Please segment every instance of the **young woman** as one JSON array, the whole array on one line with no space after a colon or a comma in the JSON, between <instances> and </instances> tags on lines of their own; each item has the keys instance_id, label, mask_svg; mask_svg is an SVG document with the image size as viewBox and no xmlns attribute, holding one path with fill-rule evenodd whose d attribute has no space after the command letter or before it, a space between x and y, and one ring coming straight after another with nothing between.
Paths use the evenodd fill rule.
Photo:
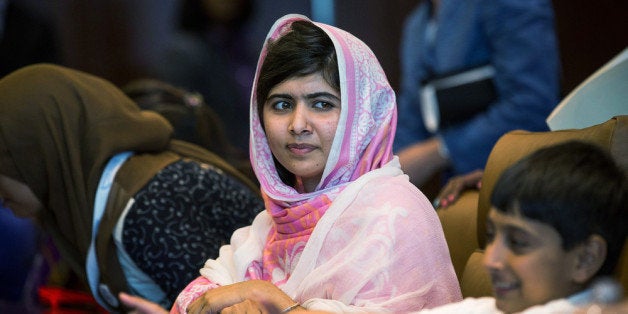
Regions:
<instances>
[{"instance_id":1,"label":"young woman","mask_svg":"<svg viewBox=\"0 0 628 314\"><path fill-rule=\"evenodd\" d=\"M37 216L46 231L50 233L64 260L87 280L94 295L101 305L111 310L119 309L118 292L128 291L168 307L188 282L198 276L198 269L207 258L217 257L220 246L227 242L235 229L249 224L263 206L257 187L218 156L195 145L172 140L172 126L156 113L142 110L120 90L107 81L85 73L58 66L41 64L26 67L0 79L0 194L5 206L22 216Z\"/></svg>"},{"instance_id":2,"label":"young woman","mask_svg":"<svg viewBox=\"0 0 628 314\"><path fill-rule=\"evenodd\" d=\"M258 215L251 226L235 231L229 246L222 247L219 258L208 260L199 277L181 292L172 311L193 313L225 311L256 294L268 293L286 310L299 307L338 311L405 312L427 308L459 300L461 296L439 221L430 203L401 170L392 149L396 123L395 96L377 59L365 44L347 32L325 24L313 23L302 15L288 15L278 20L271 29L261 53L251 103L251 161L260 184L267 209Z\"/></svg>"}]
</instances>

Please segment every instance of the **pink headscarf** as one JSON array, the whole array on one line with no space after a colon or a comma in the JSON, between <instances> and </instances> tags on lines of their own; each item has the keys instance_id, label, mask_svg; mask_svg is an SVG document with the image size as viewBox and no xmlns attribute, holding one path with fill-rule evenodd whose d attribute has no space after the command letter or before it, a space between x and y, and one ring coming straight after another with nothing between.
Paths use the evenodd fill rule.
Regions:
<instances>
[{"instance_id":1,"label":"pink headscarf","mask_svg":"<svg viewBox=\"0 0 628 314\"><path fill-rule=\"evenodd\" d=\"M305 202L324 194L331 199L345 186L367 172L379 168L393 158L392 145L396 128L396 106L395 95L387 80L384 72L370 48L359 39L345 31L329 25L315 22L331 39L335 46L338 62L340 80L341 112L332 148L321 181L315 191L310 193L300 193L293 187L283 183L277 172L267 140L258 115L256 93L258 76L267 52L266 42L260 54L251 99L251 131L250 152L252 164L266 199L277 207L286 208ZM306 16L291 14L279 19L270 30L267 39L277 39L290 30L292 22L302 20L310 21Z\"/></svg>"},{"instance_id":2,"label":"pink headscarf","mask_svg":"<svg viewBox=\"0 0 628 314\"><path fill-rule=\"evenodd\" d=\"M320 182L315 191L308 193L299 193L294 187L287 185L280 179L258 114L256 97L257 81L260 69L266 57L268 39L274 40L289 32L294 21L304 20L309 21L308 17L292 14L279 19L270 30L259 58L251 99L251 139L250 152L252 165L260 183L267 210L275 223L271 230L263 256L263 274L249 274L249 278L263 278L272 281L271 274L282 268L283 261L290 258L285 256L287 251L292 256L298 255L317 223L340 191L351 182L369 171L379 168L393 158L392 145L396 128L396 108L395 95L387 80L384 72L370 48L359 39L340 29L321 23L314 23L328 35L334 44L338 62L340 82L341 112L331 151Z\"/></svg>"}]
</instances>

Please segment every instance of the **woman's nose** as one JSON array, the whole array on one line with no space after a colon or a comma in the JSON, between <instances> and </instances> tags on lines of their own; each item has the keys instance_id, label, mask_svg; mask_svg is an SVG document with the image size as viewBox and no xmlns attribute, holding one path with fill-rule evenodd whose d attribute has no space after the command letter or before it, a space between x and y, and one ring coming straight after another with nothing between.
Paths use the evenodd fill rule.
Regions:
<instances>
[{"instance_id":1,"label":"woman's nose","mask_svg":"<svg viewBox=\"0 0 628 314\"><path fill-rule=\"evenodd\" d=\"M310 131L309 127L307 111L304 105L297 104L292 114L290 123L289 127L289 131L294 134L299 134Z\"/></svg>"}]
</instances>

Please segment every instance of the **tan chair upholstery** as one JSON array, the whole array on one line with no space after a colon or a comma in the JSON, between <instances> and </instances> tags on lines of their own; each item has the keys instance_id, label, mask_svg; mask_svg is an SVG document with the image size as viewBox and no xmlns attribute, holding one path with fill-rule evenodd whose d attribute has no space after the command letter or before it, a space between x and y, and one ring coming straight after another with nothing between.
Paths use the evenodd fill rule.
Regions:
<instances>
[{"instance_id":1,"label":"tan chair upholstery","mask_svg":"<svg viewBox=\"0 0 628 314\"><path fill-rule=\"evenodd\" d=\"M582 129L577 129L543 132L512 131L501 137L494 147L488 159L482 180L482 187L480 191L469 191L464 193L456 203L446 209L442 209L438 211L449 248L456 273L460 282L463 296L468 297L488 296L492 294L488 276L482 265L486 216L490 208L490 195L499 176L511 164L539 148L565 141L576 139L593 142L610 151L624 169L628 169L628 115L615 117L601 124ZM624 291L628 294L628 245L625 245L623 252L616 274L624 287Z\"/></svg>"}]
</instances>

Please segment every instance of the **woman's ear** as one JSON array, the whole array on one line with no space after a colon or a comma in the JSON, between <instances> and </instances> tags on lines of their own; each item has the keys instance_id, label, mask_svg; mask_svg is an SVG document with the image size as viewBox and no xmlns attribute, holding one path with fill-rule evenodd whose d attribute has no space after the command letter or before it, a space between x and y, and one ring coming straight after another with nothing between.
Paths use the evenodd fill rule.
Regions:
<instances>
[{"instance_id":1,"label":"woman's ear","mask_svg":"<svg viewBox=\"0 0 628 314\"><path fill-rule=\"evenodd\" d=\"M576 256L577 260L575 264L575 268L572 277L575 282L582 284L586 283L595 276L595 275L604 263L607 253L607 244L604 238L597 234L593 234L582 244L575 249L578 250Z\"/></svg>"}]
</instances>

